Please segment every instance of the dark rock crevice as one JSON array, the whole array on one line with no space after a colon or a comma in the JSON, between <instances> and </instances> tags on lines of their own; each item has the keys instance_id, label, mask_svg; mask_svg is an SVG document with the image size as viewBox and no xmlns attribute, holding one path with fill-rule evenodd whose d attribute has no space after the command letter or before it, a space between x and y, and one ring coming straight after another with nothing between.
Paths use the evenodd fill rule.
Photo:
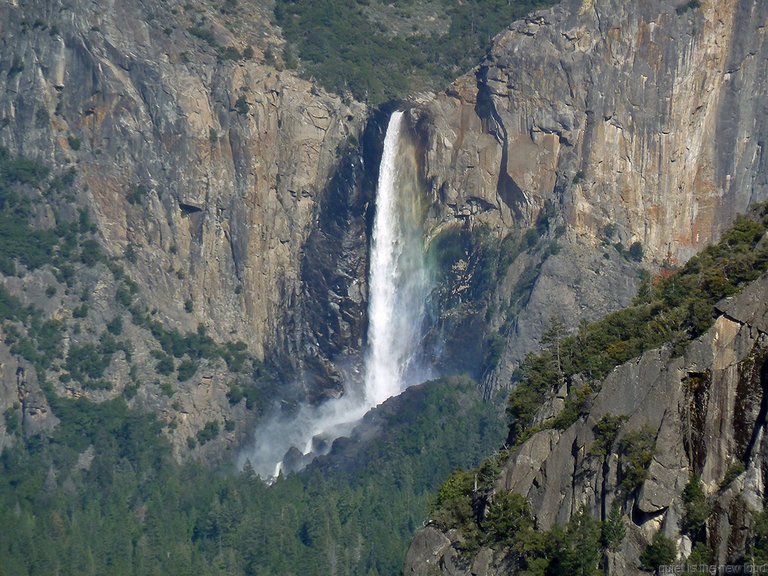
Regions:
<instances>
[{"instance_id":1,"label":"dark rock crevice","mask_svg":"<svg viewBox=\"0 0 768 576\"><path fill-rule=\"evenodd\" d=\"M378 109L369 120L360 145L349 144L341 150L337 167L319 201L315 225L303 249L301 276L303 287L301 341L296 343L300 356L307 359L299 370L308 384L310 398L317 402L326 396L343 394L344 376L359 373L367 328L367 289L369 240L375 202L375 193L384 135L390 111Z\"/></svg>"},{"instance_id":2,"label":"dark rock crevice","mask_svg":"<svg viewBox=\"0 0 768 576\"><path fill-rule=\"evenodd\" d=\"M734 424L737 444L740 448L739 458L743 463L757 456L758 442L768 426L768 349L757 350L755 355L739 365L739 390L735 412ZM756 406L760 406L754 419L744 417L754 413ZM748 443L744 442L748 437Z\"/></svg>"}]
</instances>

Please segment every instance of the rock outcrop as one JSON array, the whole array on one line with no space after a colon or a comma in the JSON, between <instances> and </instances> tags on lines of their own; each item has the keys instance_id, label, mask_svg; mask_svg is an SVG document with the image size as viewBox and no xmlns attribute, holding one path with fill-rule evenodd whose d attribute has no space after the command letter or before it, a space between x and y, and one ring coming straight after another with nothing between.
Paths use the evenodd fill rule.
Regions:
<instances>
[{"instance_id":1,"label":"rock outcrop","mask_svg":"<svg viewBox=\"0 0 768 576\"><path fill-rule=\"evenodd\" d=\"M563 431L543 429L510 453L495 490L516 492L529 498L539 530L565 523L583 505L594 518L605 519L620 491L622 459L616 449L631 431L647 429L655 435L655 448L645 481L624 506L627 535L620 550L612 557L612 574L640 574L638 557L658 529L678 543L680 555L687 555L681 530L684 513L683 491L692 474L698 475L714 512L706 523L712 561L716 566L742 561L753 515L763 509L768 448L765 438L768 379L768 333L764 322L768 307L768 276L763 276L737 295L718 304L719 315L713 327L676 358L665 348L651 351L619 367L605 379L586 416ZM458 562L457 534L444 535L430 526L417 536L406 559L405 574L432 574L436 567L441 574L504 574L503 554L486 548L481 553L494 559L480 572L474 571L481 555ZM606 455L594 450L597 424L606 415L625 417L612 449ZM543 406L541 412L552 411L553 406Z\"/></svg>"}]
</instances>

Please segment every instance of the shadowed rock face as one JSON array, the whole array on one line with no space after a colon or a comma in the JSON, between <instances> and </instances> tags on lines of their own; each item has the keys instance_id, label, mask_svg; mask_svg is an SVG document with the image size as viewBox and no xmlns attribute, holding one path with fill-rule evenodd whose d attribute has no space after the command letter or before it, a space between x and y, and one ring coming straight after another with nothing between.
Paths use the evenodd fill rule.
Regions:
<instances>
[{"instance_id":1,"label":"shadowed rock face","mask_svg":"<svg viewBox=\"0 0 768 576\"><path fill-rule=\"evenodd\" d=\"M200 322L219 339L244 340L258 357L273 361L282 356L288 373L302 375L302 357L327 354L310 350L324 328L311 325L304 309L322 305L337 326L337 348L360 345L364 286L351 296L353 310L328 308L328 300L315 304L316 288L308 288L306 240L328 225L321 212L341 212L333 217L364 221L364 203L359 196L349 199L326 189L338 167L336 189L355 190L361 161L348 152L347 165L339 166L339 149L360 136L365 107L317 91L312 84L265 64L262 49L280 41L268 23L268 9L257 2L239 3L242 13L226 15L208 6L180 6L139 2L60 2L32 1L0 3L0 120L0 143L14 152L57 166L75 165L104 245L111 256L121 256L130 246L137 258L128 268L146 300L172 326L193 331ZM327 246L325 276L350 275L364 278L366 237L360 224L345 241ZM250 45L254 56L232 60L221 55L226 46L245 52ZM309 393L320 396L333 392L334 382L326 377ZM327 286L328 291L345 292L347 287ZM351 262L336 265L342 252ZM186 300L191 301L193 313L183 310Z\"/></svg>"},{"instance_id":2,"label":"shadowed rock face","mask_svg":"<svg viewBox=\"0 0 768 576\"><path fill-rule=\"evenodd\" d=\"M574 327L582 317L592 319L630 302L637 280L630 267L612 261L614 243L643 245L645 261L682 263L702 247L718 239L722 231L753 202L767 199L766 162L761 150L768 131L765 99L768 5L750 0L727 0L690 7L683 0L634 3L606 0L572 0L518 22L496 38L485 60L473 72L457 80L445 93L419 105L413 113L425 137L425 173L435 205L433 227L437 231L454 222L486 223L502 237L530 229L548 201L557 208L546 236L558 239L562 252L542 265L524 309L517 316L502 363L491 380L507 382L511 369L535 343L554 313ZM503 304L513 289L517 265L506 279L498 298Z\"/></svg>"},{"instance_id":3,"label":"shadowed rock face","mask_svg":"<svg viewBox=\"0 0 768 576\"><path fill-rule=\"evenodd\" d=\"M301 262L302 297L299 303L303 312L301 334L306 334L304 348L296 353L304 359L307 378L316 382L309 385L311 400L320 400L319 391L325 396L336 396L342 394L344 385L360 378L363 350L367 328L368 280L368 241L375 202L375 192L384 133L389 114L379 110L370 117L362 134L360 146L340 149L334 172L319 203L317 220L308 237Z\"/></svg>"}]
</instances>

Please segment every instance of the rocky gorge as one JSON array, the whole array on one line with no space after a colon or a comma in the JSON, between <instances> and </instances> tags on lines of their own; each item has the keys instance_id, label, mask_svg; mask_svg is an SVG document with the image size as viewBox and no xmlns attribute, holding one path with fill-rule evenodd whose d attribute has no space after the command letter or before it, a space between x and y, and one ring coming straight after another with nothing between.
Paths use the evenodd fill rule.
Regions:
<instances>
[{"instance_id":1,"label":"rocky gorge","mask_svg":"<svg viewBox=\"0 0 768 576\"><path fill-rule=\"evenodd\" d=\"M376 181L387 118L394 108L403 108L424 198L424 232L435 282L422 346L440 374L467 373L477 380L486 400L514 386L514 372L556 318L568 331L631 303L643 277L665 276L721 236L738 215L768 198L765 161L768 5L758 0L654 0L633 5L617 0L568 0L513 24L494 39L485 59L439 94L425 93L374 109L301 78L279 54L283 42L267 1L199 2L0 0L0 143L10 154L49 166L51 175L22 190L36 198L30 228L45 231L80 217L81 244L93 240L104 255L89 263L82 247L68 282L60 264L2 272L2 285L25 307L36 307L62 330L57 356L44 365L13 345L33 332L11 318L0 333L0 448L52 431L59 424L49 396L107 402L117 398L158 415L177 460L227 461L252 440L252 428L274 406L289 414L304 402L315 405L344 394L347 383L358 378L367 343L368 259ZM627 415L626 430L648 423L662 446L634 506L630 535L612 561L613 573L629 573L657 527L686 547L675 525L689 472L695 471L720 511L710 528L718 562L744 547L740 534L751 527L746 510L760 510L762 494L762 406L765 280L721 305L716 326L677 358L663 347L619 368L603 383L588 415L563 432L538 431L507 460L497 489L526 495L541 529L564 523L584 505L596 518L604 518L616 494L618 455L600 462L587 454L595 424L607 413ZM458 559L456 536L428 528L415 539L405 573L505 573L486 547L474 560ZM110 348L102 376L76 379L75 351ZM701 380L697 430L685 424L692 408L684 383ZM718 485L736 459L748 465L724 490ZM73 189L60 199L47 189L68 173ZM557 411L565 398L561 393L542 408L542 414ZM174 349L174 338L194 351ZM21 421L21 435L8 423Z\"/></svg>"}]
</instances>

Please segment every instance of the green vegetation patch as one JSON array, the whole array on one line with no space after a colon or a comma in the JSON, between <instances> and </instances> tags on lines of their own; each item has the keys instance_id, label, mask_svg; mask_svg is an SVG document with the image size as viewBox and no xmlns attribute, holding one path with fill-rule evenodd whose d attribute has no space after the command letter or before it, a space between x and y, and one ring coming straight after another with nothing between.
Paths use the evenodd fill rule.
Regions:
<instances>
[{"instance_id":1,"label":"green vegetation patch","mask_svg":"<svg viewBox=\"0 0 768 576\"><path fill-rule=\"evenodd\" d=\"M443 32L421 30L419 18L420 3L406 0L393 3L363 0L276 0L274 12L275 18L289 44L283 56L286 67L297 67L296 54L301 59L302 71L308 76L314 77L328 89L338 93L350 93L357 99L376 104L386 100L400 99L415 91L441 88L476 64L484 53L492 37L505 27L534 10L554 4L554 0L474 0L467 2L455 0L442 0L432 3L441 19L449 21L448 29ZM391 10L398 11L398 19L413 20L411 30L394 33L394 28L386 24L391 18L386 14Z\"/></svg>"},{"instance_id":2,"label":"green vegetation patch","mask_svg":"<svg viewBox=\"0 0 768 576\"><path fill-rule=\"evenodd\" d=\"M505 556L505 561L514 566L513 573L566 575L575 574L600 574L599 567L605 551L618 549L626 533L625 520L619 507L615 505L606 521L600 522L591 517L586 509L582 508L575 513L566 526L556 525L549 531L537 531L528 500L520 494L483 489L477 482L483 471L483 467L472 473L458 470L451 475L438 492L433 504L432 519L442 530L458 530L462 537L457 546L461 554L471 557L482 546L490 547Z\"/></svg>"},{"instance_id":3,"label":"green vegetation patch","mask_svg":"<svg viewBox=\"0 0 768 576\"><path fill-rule=\"evenodd\" d=\"M154 417L130 409L122 399L97 404L82 398L75 400L57 398L46 384L52 411L62 421L49 438L22 439L17 428L17 443L0 454L0 522L15 529L0 531L0 564L5 574L108 574L132 576L139 574L224 574L239 576L259 574L354 575L398 573L412 535L426 517L428 496L456 465L471 466L503 438L503 423L478 400L473 382L434 382L412 391L401 412L382 415L379 424L387 423L373 439L355 445L340 468L332 459L301 474L283 476L270 487L259 480L248 467L242 472L208 469L198 464L177 465ZM190 447L209 442L221 433L222 422L210 421L188 441Z\"/></svg>"},{"instance_id":4,"label":"green vegetation patch","mask_svg":"<svg viewBox=\"0 0 768 576\"><path fill-rule=\"evenodd\" d=\"M598 422L594 427L595 439L590 451L593 455L606 456L612 452L617 436L623 424L627 419L626 415L617 416L607 413Z\"/></svg>"},{"instance_id":5,"label":"green vegetation patch","mask_svg":"<svg viewBox=\"0 0 768 576\"><path fill-rule=\"evenodd\" d=\"M231 405L235 405L245 399L247 410L255 409L260 411L264 404L263 393L261 389L256 382L250 383L233 382L229 383L229 389L226 395Z\"/></svg>"},{"instance_id":6,"label":"green vegetation patch","mask_svg":"<svg viewBox=\"0 0 768 576\"><path fill-rule=\"evenodd\" d=\"M206 423L203 429L198 432L196 436L197 442L202 445L212 440L218 436L220 429L218 421L210 421Z\"/></svg>"},{"instance_id":7,"label":"green vegetation patch","mask_svg":"<svg viewBox=\"0 0 768 576\"><path fill-rule=\"evenodd\" d=\"M677 555L677 548L673 540L663 535L660 530L654 534L652 544L640 555L641 567L645 570L656 573L660 566L673 564Z\"/></svg>"},{"instance_id":8,"label":"green vegetation patch","mask_svg":"<svg viewBox=\"0 0 768 576\"><path fill-rule=\"evenodd\" d=\"M768 508L764 508L761 512L754 514L754 524L749 544L747 558L751 563L760 564L768 564Z\"/></svg>"},{"instance_id":9,"label":"green vegetation patch","mask_svg":"<svg viewBox=\"0 0 768 576\"><path fill-rule=\"evenodd\" d=\"M656 431L647 425L640 429L627 432L619 442L619 475L620 481L619 486L622 492L627 496L634 494L640 488L647 477L649 468L655 451L656 437Z\"/></svg>"},{"instance_id":10,"label":"green vegetation patch","mask_svg":"<svg viewBox=\"0 0 768 576\"><path fill-rule=\"evenodd\" d=\"M69 258L76 246L81 233L79 221L67 222L54 213L55 225L49 228L31 224L46 211L46 197L70 188L75 175L68 171L62 176L51 179L49 167L28 159L11 156L7 149L0 147L0 272L6 275L17 274L17 262L31 271L46 264L60 265Z\"/></svg>"},{"instance_id":11,"label":"green vegetation patch","mask_svg":"<svg viewBox=\"0 0 768 576\"><path fill-rule=\"evenodd\" d=\"M712 508L705 495L702 483L698 475L692 475L683 492L683 497L685 514L681 526L684 532L692 536L692 539L702 541L706 539L704 532L706 521L712 512Z\"/></svg>"},{"instance_id":12,"label":"green vegetation patch","mask_svg":"<svg viewBox=\"0 0 768 576\"><path fill-rule=\"evenodd\" d=\"M608 315L596 323L582 324L576 334L568 335L553 324L553 333L540 353L527 355L512 377L515 387L509 398L507 411L510 422L509 444L518 444L530 436L533 417L548 395L565 382L574 383L577 376L588 382L593 393L598 391L599 382L615 367L648 350L668 343L680 354L688 343L708 330L715 318L714 305L722 298L733 295L768 269L768 205L762 204L755 207L748 216L739 217L720 242L707 248L691 259L679 270L668 270L653 283L649 276L644 279L632 306ZM585 404L584 386L571 386L571 395L566 402L567 413L548 425L562 428L576 420Z\"/></svg>"},{"instance_id":13,"label":"green vegetation patch","mask_svg":"<svg viewBox=\"0 0 768 576\"><path fill-rule=\"evenodd\" d=\"M220 358L226 362L228 368L235 373L244 369L245 362L249 359L246 343L240 342L234 342L230 341L223 344L219 344L206 334L205 326L199 325L197 331L188 333L184 335L175 329L171 330L167 329L158 321L151 318L141 306L136 305L130 308L133 323L150 331L152 335L158 342L167 356L181 358L186 355L193 361L204 359L211 359ZM168 364L164 357L153 354L159 360L164 363L162 369L158 368L159 373L169 373ZM191 368L185 367L185 373Z\"/></svg>"}]
</instances>

